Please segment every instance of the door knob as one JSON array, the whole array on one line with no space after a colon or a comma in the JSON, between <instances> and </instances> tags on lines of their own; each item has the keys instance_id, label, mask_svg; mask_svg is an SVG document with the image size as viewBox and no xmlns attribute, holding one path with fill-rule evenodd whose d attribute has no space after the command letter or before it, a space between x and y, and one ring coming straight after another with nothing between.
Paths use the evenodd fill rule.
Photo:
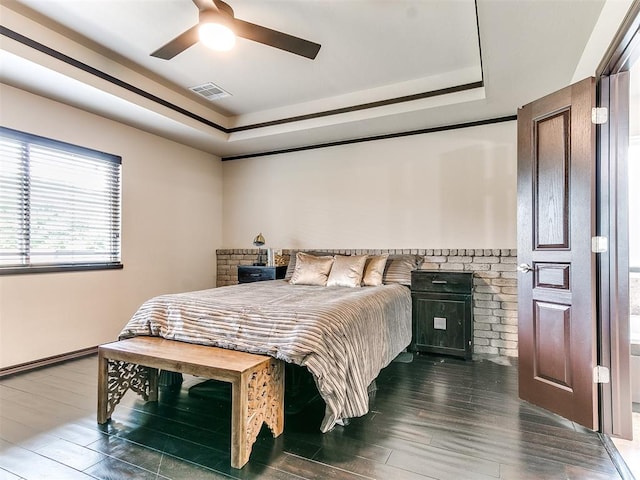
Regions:
<instances>
[{"instance_id":1,"label":"door knob","mask_svg":"<svg viewBox=\"0 0 640 480\"><path fill-rule=\"evenodd\" d=\"M529 265L525 263L521 263L523 264L518 265L517 270L524 273L527 273L533 270L533 268Z\"/></svg>"}]
</instances>

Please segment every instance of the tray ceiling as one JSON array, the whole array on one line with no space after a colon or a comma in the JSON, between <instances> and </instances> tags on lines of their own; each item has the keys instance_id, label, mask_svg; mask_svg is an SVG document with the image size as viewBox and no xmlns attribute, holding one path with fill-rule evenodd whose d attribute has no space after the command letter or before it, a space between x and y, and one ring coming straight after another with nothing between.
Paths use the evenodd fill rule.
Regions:
<instances>
[{"instance_id":1,"label":"tray ceiling","mask_svg":"<svg viewBox=\"0 0 640 480\"><path fill-rule=\"evenodd\" d=\"M2 81L175 139L223 156L251 153L513 115L519 105L568 84L604 4L603 0L524 1L460 0L376 1L229 0L236 17L320 43L322 48L314 61L241 38L230 52L216 52L197 44L167 62L148 54L198 22L198 8L189 0L15 0L2 3L3 26L23 37L62 55L62 60L8 36L2 36ZM232 95L209 103L188 89L211 81ZM119 81L121 85L66 62L68 57Z\"/></svg>"}]
</instances>

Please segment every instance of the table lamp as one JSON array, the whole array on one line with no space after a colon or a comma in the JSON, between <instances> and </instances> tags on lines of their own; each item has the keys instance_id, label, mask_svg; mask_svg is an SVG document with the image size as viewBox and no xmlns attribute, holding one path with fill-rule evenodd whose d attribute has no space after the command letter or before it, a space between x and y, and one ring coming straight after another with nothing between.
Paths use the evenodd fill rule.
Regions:
<instances>
[{"instance_id":1,"label":"table lamp","mask_svg":"<svg viewBox=\"0 0 640 480\"><path fill-rule=\"evenodd\" d=\"M260 233L254 238L253 242L254 246L258 247L258 254L257 261L252 265L257 266L262 266L266 265L263 259L263 254L261 249L259 248L262 247L265 243L265 239L262 234L263 233Z\"/></svg>"}]
</instances>

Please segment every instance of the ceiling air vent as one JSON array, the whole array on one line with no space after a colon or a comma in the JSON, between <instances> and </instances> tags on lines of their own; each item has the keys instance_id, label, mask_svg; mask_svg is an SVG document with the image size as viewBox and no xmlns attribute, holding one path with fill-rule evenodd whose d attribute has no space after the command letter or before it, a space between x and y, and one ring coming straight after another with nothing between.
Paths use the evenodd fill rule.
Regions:
<instances>
[{"instance_id":1,"label":"ceiling air vent","mask_svg":"<svg viewBox=\"0 0 640 480\"><path fill-rule=\"evenodd\" d=\"M231 94L227 92L218 86L210 82L204 84L192 87L189 87L190 90L199 95L210 101L214 101L231 96Z\"/></svg>"}]
</instances>

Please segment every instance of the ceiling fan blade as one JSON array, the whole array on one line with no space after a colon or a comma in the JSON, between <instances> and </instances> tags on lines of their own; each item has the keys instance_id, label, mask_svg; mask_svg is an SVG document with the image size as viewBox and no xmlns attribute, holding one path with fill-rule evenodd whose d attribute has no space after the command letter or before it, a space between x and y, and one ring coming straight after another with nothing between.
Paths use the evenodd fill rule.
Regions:
<instances>
[{"instance_id":1,"label":"ceiling fan blade","mask_svg":"<svg viewBox=\"0 0 640 480\"><path fill-rule=\"evenodd\" d=\"M270 46L311 59L315 59L322 45L293 36L258 25L238 19L234 19L232 29L237 36Z\"/></svg>"},{"instance_id":2,"label":"ceiling fan blade","mask_svg":"<svg viewBox=\"0 0 640 480\"><path fill-rule=\"evenodd\" d=\"M195 25L152 53L150 55L158 58L168 60L172 58L197 43L199 39L198 32L198 25Z\"/></svg>"},{"instance_id":3,"label":"ceiling fan blade","mask_svg":"<svg viewBox=\"0 0 640 480\"><path fill-rule=\"evenodd\" d=\"M193 2L200 11L207 10L213 10L218 11L218 7L214 0L192 0Z\"/></svg>"}]
</instances>

